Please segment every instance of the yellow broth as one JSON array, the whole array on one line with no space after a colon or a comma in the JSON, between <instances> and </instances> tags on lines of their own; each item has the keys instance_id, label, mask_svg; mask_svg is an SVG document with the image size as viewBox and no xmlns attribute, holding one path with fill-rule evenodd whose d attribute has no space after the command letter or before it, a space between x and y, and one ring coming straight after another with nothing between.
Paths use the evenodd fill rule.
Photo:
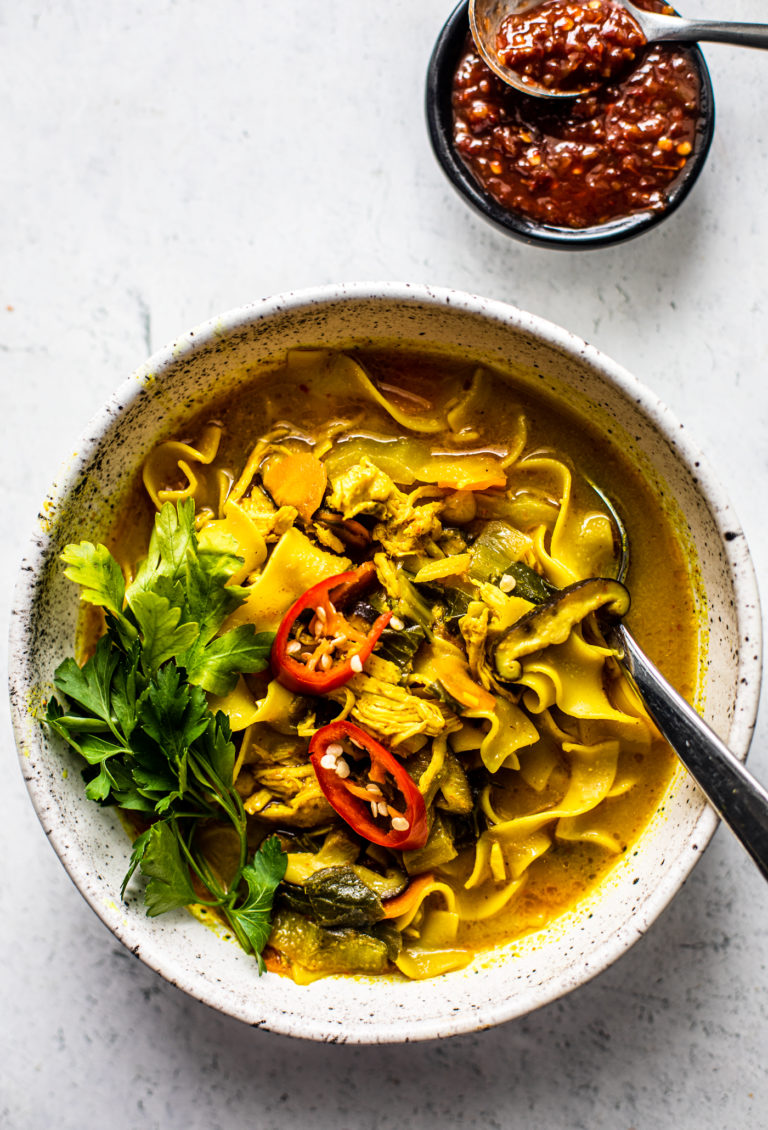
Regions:
<instances>
[{"instance_id":1,"label":"yellow broth","mask_svg":"<svg viewBox=\"0 0 768 1130\"><path fill-rule=\"evenodd\" d=\"M627 582L633 601L627 622L648 654L689 702L694 698L699 661L695 574L674 521L640 471L624 456L614 441L548 395L536 393L495 372L489 410L479 413L473 424L483 434L472 450L502 452L522 410L529 426L525 452L553 452L575 470L575 497L586 506L599 507L585 479L590 479L610 493L626 523L631 549L631 566ZM619 852L610 852L597 843L555 841L549 851L531 865L523 893L490 920L461 923L457 943L476 952L540 927L572 907L592 889L635 843L657 808L674 772L676 761L667 746L657 739L648 755L624 752L619 757L637 778L627 793L602 801L599 827L616 840ZM373 403L328 392L320 381L287 379L283 369L244 382L236 392L209 405L172 437L193 443L207 423L217 420L224 428L215 464L236 481L257 439L281 421L289 422L292 438L310 443L333 422L359 417L350 434L398 437L403 432L388 413ZM356 354L380 389L404 410L428 414L431 406L445 405L469 387L476 365L444 358L388 351L359 350ZM133 565L144 553L155 513L140 482L134 487L111 545L120 562ZM547 794L536 793L509 770L501 770L508 809L535 812L546 806ZM450 453L458 448L451 433L427 436L433 450ZM443 872L459 885L468 873L470 863L460 858ZM559 783L555 774L553 798Z\"/></svg>"}]
</instances>

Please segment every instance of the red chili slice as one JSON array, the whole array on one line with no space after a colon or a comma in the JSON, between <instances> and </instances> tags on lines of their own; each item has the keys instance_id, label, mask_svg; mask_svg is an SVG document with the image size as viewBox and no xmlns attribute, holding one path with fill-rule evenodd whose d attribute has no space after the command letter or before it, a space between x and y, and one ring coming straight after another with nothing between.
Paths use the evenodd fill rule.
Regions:
<instances>
[{"instance_id":1,"label":"red chili slice","mask_svg":"<svg viewBox=\"0 0 768 1130\"><path fill-rule=\"evenodd\" d=\"M306 591L290 608L282 620L272 647L271 660L275 676L282 685L295 693L319 695L338 688L349 680L369 657L391 617L391 611L381 614L364 633L355 628L338 608L360 592L367 590L375 579L375 568L372 562L366 562L357 569L326 579ZM305 627L314 642L296 650L297 654L310 654L306 662L289 653L289 648L297 642L291 637L301 614L308 610L315 612L312 620ZM320 663L324 655L330 656L330 663L324 669Z\"/></svg>"},{"instance_id":2,"label":"red chili slice","mask_svg":"<svg viewBox=\"0 0 768 1130\"><path fill-rule=\"evenodd\" d=\"M429 833L425 801L406 769L389 751L359 727L346 721L338 721L323 727L314 734L309 744L310 758L322 791L333 808L357 833L371 842L393 850L414 850L425 846ZM368 754L370 765L359 775L354 775L357 751ZM370 807L377 799L397 814L374 817ZM339 754L329 748L346 742L345 753ZM366 791L367 783L379 786L379 795ZM336 766L345 767L340 774Z\"/></svg>"}]
</instances>

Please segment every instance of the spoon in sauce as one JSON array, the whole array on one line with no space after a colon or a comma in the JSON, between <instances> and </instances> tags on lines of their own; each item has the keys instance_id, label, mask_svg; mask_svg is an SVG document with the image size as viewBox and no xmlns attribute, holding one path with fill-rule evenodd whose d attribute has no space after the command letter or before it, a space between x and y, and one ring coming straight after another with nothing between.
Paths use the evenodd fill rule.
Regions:
<instances>
[{"instance_id":1,"label":"spoon in sauce","mask_svg":"<svg viewBox=\"0 0 768 1130\"><path fill-rule=\"evenodd\" d=\"M710 20L691 20L641 9L628 0L536 0L469 0L469 21L473 39L485 63L504 82L528 94L551 98L572 98L591 91L614 76L644 45L665 41L685 42L713 41L768 49L768 25Z\"/></svg>"},{"instance_id":2,"label":"spoon in sauce","mask_svg":"<svg viewBox=\"0 0 768 1130\"><path fill-rule=\"evenodd\" d=\"M602 626L606 643L616 651L618 661L655 724L714 808L747 850L763 875L768 880L768 793L693 709L667 681L645 654L627 628L619 621L603 621ZM600 488L590 481L591 486L606 508L615 526L620 546L620 556L617 579L623 582L629 565L629 544L625 527L613 504Z\"/></svg>"}]
</instances>

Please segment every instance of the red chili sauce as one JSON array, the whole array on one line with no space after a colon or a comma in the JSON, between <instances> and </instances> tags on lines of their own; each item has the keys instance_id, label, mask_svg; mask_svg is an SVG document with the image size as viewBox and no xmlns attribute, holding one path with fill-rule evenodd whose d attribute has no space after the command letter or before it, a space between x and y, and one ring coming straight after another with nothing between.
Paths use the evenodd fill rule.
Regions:
<instances>
[{"instance_id":1,"label":"red chili sauce","mask_svg":"<svg viewBox=\"0 0 768 1130\"><path fill-rule=\"evenodd\" d=\"M586 228L641 211L664 209L667 191L679 175L692 151L699 114L700 83L695 70L685 53L670 46L647 46L623 79L604 83L594 92L563 101L523 95L495 76L480 58L469 36L453 82L454 144L459 155L476 178L481 188L507 209L558 227ZM638 6L663 10L664 4L643 0Z\"/></svg>"},{"instance_id":2,"label":"red chili sauce","mask_svg":"<svg viewBox=\"0 0 768 1130\"><path fill-rule=\"evenodd\" d=\"M499 60L519 75L523 81L564 92L576 92L593 87L596 83L624 74L646 42L642 31L626 9L612 0L589 0L565 3L560 0L546 0L546 2L523 13L506 17L499 27L496 44Z\"/></svg>"}]
</instances>

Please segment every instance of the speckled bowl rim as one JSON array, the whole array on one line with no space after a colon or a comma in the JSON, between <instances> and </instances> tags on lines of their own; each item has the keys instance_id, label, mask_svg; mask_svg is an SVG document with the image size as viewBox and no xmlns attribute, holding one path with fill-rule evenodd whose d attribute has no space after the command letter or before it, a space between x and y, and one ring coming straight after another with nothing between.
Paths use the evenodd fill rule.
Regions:
<instances>
[{"instance_id":1,"label":"speckled bowl rim","mask_svg":"<svg viewBox=\"0 0 768 1130\"><path fill-rule=\"evenodd\" d=\"M740 652L733 718L728 740L735 754L745 760L755 723L760 691L762 648L762 625L755 573L745 538L731 506L705 459L665 404L629 372L576 335L544 319L504 303L455 290L419 284L362 282L321 286L264 298L206 321L155 354L119 387L103 409L93 418L79 440L76 458L66 464L46 501L46 509L61 504L98 447L101 438L116 417L140 396L147 379L161 380L165 369L174 368L191 353L217 342L237 330L285 313L313 310L345 301L383 300L422 307L448 307L520 331L573 359L588 364L639 408L694 475L719 534L735 597L735 615L739 628ZM265 1017L263 1006L235 1005L210 982L205 991L152 934L124 920L118 904L104 905L93 878L80 873L68 844L67 828L46 814L46 792L30 772L29 756L42 756L39 746L23 755L24 723L34 676L27 663L28 620L33 607L48 539L37 530L33 535L16 585L10 632L9 677L12 716L22 770L34 806L51 845L83 897L115 936L153 970L198 1000L254 1026L288 1035L333 1042L394 1043L442 1037L482 1030L523 1015L588 982L626 952L660 914L684 882L719 824L715 811L704 805L685 846L668 866L637 916L627 912L617 930L594 947L578 975L534 986L498 1002L414 1024L398 1018L373 1030L369 1024L349 1022L341 1036L337 1024L287 1013Z\"/></svg>"}]
</instances>

